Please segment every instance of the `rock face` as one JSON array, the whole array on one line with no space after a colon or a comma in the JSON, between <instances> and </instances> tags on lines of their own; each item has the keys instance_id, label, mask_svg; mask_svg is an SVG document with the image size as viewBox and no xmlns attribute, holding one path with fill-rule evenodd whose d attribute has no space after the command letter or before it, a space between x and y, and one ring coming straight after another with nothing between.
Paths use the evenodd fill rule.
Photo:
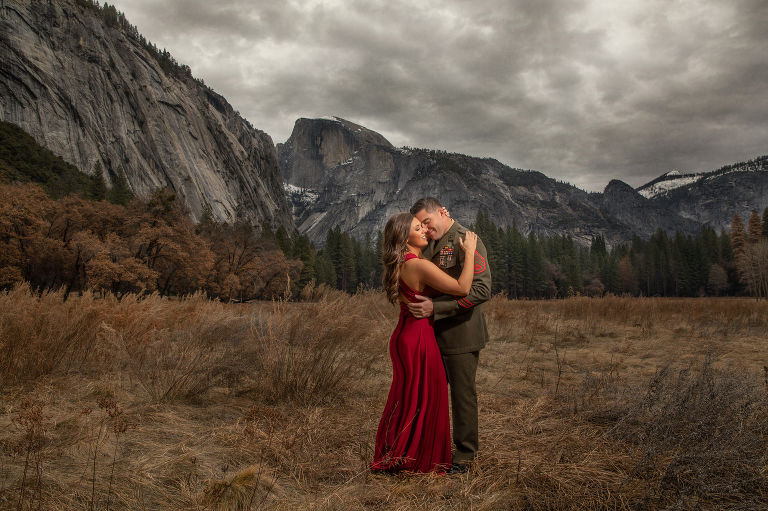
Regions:
<instances>
[{"instance_id":1,"label":"rock face","mask_svg":"<svg viewBox=\"0 0 768 511\"><path fill-rule=\"evenodd\" d=\"M629 185L619 180L611 180L604 190L602 200L604 211L619 222L630 227L634 233L641 237L648 237L660 228L668 232L675 232L694 233L700 229L700 223L694 219L688 219L680 217L661 205L644 197Z\"/></svg>"},{"instance_id":2,"label":"rock face","mask_svg":"<svg viewBox=\"0 0 768 511\"><path fill-rule=\"evenodd\" d=\"M763 156L752 160L729 165L714 171L697 173L683 174L673 171L665 174L638 188L638 192L649 198L651 202L663 209L675 212L681 216L712 227L717 230L730 228L734 214L738 213L743 218L747 218L753 209L761 213L768 205L768 156Z\"/></svg>"},{"instance_id":3,"label":"rock face","mask_svg":"<svg viewBox=\"0 0 768 511\"><path fill-rule=\"evenodd\" d=\"M136 32L105 23L101 12L73 0L51 2L4 0L0 5L0 119L18 124L41 144L87 173L102 172L108 184L123 176L134 193L144 198L164 185L174 190L197 220L208 209L217 220L230 221L238 217L259 223L266 222L291 228L293 224L279 171L275 146L268 135L252 127L220 96L188 74L164 70L155 54L145 46Z\"/></svg>"},{"instance_id":4,"label":"rock face","mask_svg":"<svg viewBox=\"0 0 768 511\"><path fill-rule=\"evenodd\" d=\"M538 172L510 168L495 160L421 149L396 149L383 136L340 118L298 119L288 142L278 145L280 163L297 228L321 246L328 230L337 226L359 238L383 228L387 219L396 212L407 211L418 198L429 195L439 198L449 209L453 217L464 223L472 223L479 209L485 209L496 224L502 226L516 225L523 232L532 231L540 235L566 234L586 245L595 235L603 235L610 243L628 241L634 233L649 235L661 224L665 228L689 232L698 228L697 224L683 220L674 213L666 215L629 187L611 186L608 194L590 194L571 185L553 180ZM626 200L630 203L626 212L621 209Z\"/></svg>"}]
</instances>

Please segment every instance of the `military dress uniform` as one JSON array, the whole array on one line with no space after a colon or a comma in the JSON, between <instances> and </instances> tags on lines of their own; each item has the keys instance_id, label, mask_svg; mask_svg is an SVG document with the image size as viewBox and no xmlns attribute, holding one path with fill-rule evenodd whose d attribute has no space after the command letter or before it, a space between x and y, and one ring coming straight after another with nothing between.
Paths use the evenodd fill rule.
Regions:
<instances>
[{"instance_id":1,"label":"military dress uniform","mask_svg":"<svg viewBox=\"0 0 768 511\"><path fill-rule=\"evenodd\" d=\"M452 463L461 464L471 462L478 452L478 412L475 379L480 349L484 347L488 339L487 328L481 305L491 297L491 273L486 259L487 253L482 241L478 238L474 261L467 264L474 264L474 274L470 292L466 297L442 295L433 299L434 307L434 324L435 334L445 367L450 388L452 409L454 453ZM468 229L455 221L440 240L432 240L423 252L424 256L457 280L465 263L465 254L459 243Z\"/></svg>"}]
</instances>

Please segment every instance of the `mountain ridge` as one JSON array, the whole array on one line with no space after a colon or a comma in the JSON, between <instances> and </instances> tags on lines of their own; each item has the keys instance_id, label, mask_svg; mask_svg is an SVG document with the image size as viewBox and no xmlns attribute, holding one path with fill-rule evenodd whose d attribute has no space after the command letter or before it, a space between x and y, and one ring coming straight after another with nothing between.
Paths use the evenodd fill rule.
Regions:
<instances>
[{"instance_id":1,"label":"mountain ridge","mask_svg":"<svg viewBox=\"0 0 768 511\"><path fill-rule=\"evenodd\" d=\"M598 234L615 243L629 241L635 232L648 237L659 227L626 215L619 220L612 205L605 202L605 195L587 192L567 183L557 181L536 170L513 169L492 158L482 158L436 150L407 147L395 148L383 138L371 137L371 131L340 118L300 119L296 121L292 134L284 144L278 144L278 154L287 194L292 204L297 229L318 244L322 244L326 231L336 226L360 238L381 228L391 214L408 209L420 196L435 195L448 206L454 217L465 223L471 223L479 209L486 209L495 223L503 227L514 225L523 230L546 235L567 234L586 245ZM664 215L663 211L654 210L655 217L667 228L692 233L698 226L676 215Z\"/></svg>"},{"instance_id":2,"label":"mountain ridge","mask_svg":"<svg viewBox=\"0 0 768 511\"><path fill-rule=\"evenodd\" d=\"M660 194L667 193L675 189L695 183L705 179L712 179L725 174L733 172L768 172L768 155L764 155L742 162L726 165L712 171L696 172L681 172L677 170L673 170L665 173L658 177L636 188L637 191L647 198L653 198ZM671 186L656 187L658 184L669 183Z\"/></svg>"},{"instance_id":3,"label":"mountain ridge","mask_svg":"<svg viewBox=\"0 0 768 511\"><path fill-rule=\"evenodd\" d=\"M731 180L749 170L758 181L768 177L768 172L755 172L768 169L768 158L764 157L723 167L711 172L684 175L671 171L637 188L616 179L610 181L603 192L586 192L571 184L553 179L536 170L514 169L492 158L470 156L438 150L407 147L395 148L382 136L385 143L369 143L354 136L361 128L370 140L372 131L339 117L314 119L302 118L297 120L291 135L285 144L277 144L287 194L292 205L297 228L316 243L322 244L324 231L337 226L360 238L372 229L381 229L389 214L407 210L415 199L424 195L434 195L444 201L458 219L470 223L478 209L485 209L500 227L515 225L520 229L546 235L570 235L582 244L588 244L594 236L601 235L611 244L628 242L634 234L647 238L659 228L671 233L695 234L705 225L721 228L729 226L734 213L744 214L753 209L761 210L768 205L768 178L764 186L750 186L755 192L742 202L732 200L742 185L733 182L729 191L708 181L719 179ZM688 177L717 191L704 198L687 192L695 184L655 194L642 193L655 184Z\"/></svg>"},{"instance_id":4,"label":"mountain ridge","mask_svg":"<svg viewBox=\"0 0 768 511\"><path fill-rule=\"evenodd\" d=\"M768 205L768 156L760 156L753 159L723 166L711 171L681 174L671 171L637 188L637 192L645 196L659 207L673 211L682 217L716 229L729 229L734 215L739 214L745 219L752 210L762 212Z\"/></svg>"}]
</instances>

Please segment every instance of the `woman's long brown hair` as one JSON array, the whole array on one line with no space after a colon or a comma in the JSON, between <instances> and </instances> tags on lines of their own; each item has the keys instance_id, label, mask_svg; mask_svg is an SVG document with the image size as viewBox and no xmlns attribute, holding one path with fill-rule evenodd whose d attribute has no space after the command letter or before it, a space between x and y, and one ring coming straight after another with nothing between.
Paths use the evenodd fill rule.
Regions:
<instances>
[{"instance_id":1,"label":"woman's long brown hair","mask_svg":"<svg viewBox=\"0 0 768 511\"><path fill-rule=\"evenodd\" d=\"M392 216L388 221L385 227L383 237L382 256L382 260L384 267L382 281L388 300L393 304L397 302L399 293L399 281L401 265L404 261L405 255L408 249L406 244L410 231L413 216L407 212L403 212Z\"/></svg>"}]
</instances>

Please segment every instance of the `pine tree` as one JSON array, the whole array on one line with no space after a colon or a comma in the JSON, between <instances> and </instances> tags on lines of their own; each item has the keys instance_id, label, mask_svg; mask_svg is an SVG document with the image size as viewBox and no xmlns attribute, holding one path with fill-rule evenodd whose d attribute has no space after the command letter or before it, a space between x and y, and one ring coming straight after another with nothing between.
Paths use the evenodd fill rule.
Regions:
<instances>
[{"instance_id":1,"label":"pine tree","mask_svg":"<svg viewBox=\"0 0 768 511\"><path fill-rule=\"evenodd\" d=\"M564 266L564 270L568 278L568 286L575 292L580 292L582 284L582 271L577 248L572 239L568 237L568 244L566 254L566 258Z\"/></svg>"},{"instance_id":2,"label":"pine tree","mask_svg":"<svg viewBox=\"0 0 768 511\"><path fill-rule=\"evenodd\" d=\"M355 246L348 234L341 232L340 227L336 226L329 231L326 239L325 252L333 267L336 280L334 286L338 289L353 293L356 290L358 282L357 277L357 264L355 252Z\"/></svg>"},{"instance_id":3,"label":"pine tree","mask_svg":"<svg viewBox=\"0 0 768 511\"><path fill-rule=\"evenodd\" d=\"M721 247L719 243L717 234L712 227L704 226L697 240L700 244L700 249L703 261L705 267L709 267L712 262L718 262L721 258Z\"/></svg>"},{"instance_id":4,"label":"pine tree","mask_svg":"<svg viewBox=\"0 0 768 511\"><path fill-rule=\"evenodd\" d=\"M524 291L524 265L525 239L519 231L514 221L512 226L506 230L504 247L507 254L506 260L507 266L506 292L509 297L514 298L522 298Z\"/></svg>"},{"instance_id":5,"label":"pine tree","mask_svg":"<svg viewBox=\"0 0 768 511\"><path fill-rule=\"evenodd\" d=\"M292 244L289 236L285 228L281 224L275 233L275 239L279 247L287 257L295 259L296 255L292 253Z\"/></svg>"},{"instance_id":6,"label":"pine tree","mask_svg":"<svg viewBox=\"0 0 768 511\"><path fill-rule=\"evenodd\" d=\"M618 253L614 251L606 257L600 272L600 280L604 283L606 290L612 293L621 293L621 286L618 261Z\"/></svg>"},{"instance_id":7,"label":"pine tree","mask_svg":"<svg viewBox=\"0 0 768 511\"><path fill-rule=\"evenodd\" d=\"M340 275L340 271L343 265L341 253L342 249L341 234L339 227L334 227L327 232L325 246L323 252L325 256L331 264L333 268L333 273L335 277L335 281L331 285L338 289L342 289L341 283L342 275Z\"/></svg>"},{"instance_id":8,"label":"pine tree","mask_svg":"<svg viewBox=\"0 0 768 511\"><path fill-rule=\"evenodd\" d=\"M590 247L590 263L592 274L599 275L606 263L608 256L607 248L603 236L599 235L592 239Z\"/></svg>"},{"instance_id":9,"label":"pine tree","mask_svg":"<svg viewBox=\"0 0 768 511\"><path fill-rule=\"evenodd\" d=\"M317 279L315 264L316 253L308 237L297 232L293 235L291 252L292 256L301 260L303 264L299 277L293 284L292 295L297 297L303 288L313 280Z\"/></svg>"},{"instance_id":10,"label":"pine tree","mask_svg":"<svg viewBox=\"0 0 768 511\"><path fill-rule=\"evenodd\" d=\"M526 250L524 256L524 291L526 296L535 298L539 298L543 296L545 292L546 284L544 273L544 260L541 246L533 232L528 234Z\"/></svg>"},{"instance_id":11,"label":"pine tree","mask_svg":"<svg viewBox=\"0 0 768 511\"><path fill-rule=\"evenodd\" d=\"M651 274L648 262L648 257L649 243L643 240L639 237L635 235L632 240L631 245L634 256L634 265L638 286L638 291L641 295L646 296L650 294L649 290L650 286L650 278Z\"/></svg>"},{"instance_id":12,"label":"pine tree","mask_svg":"<svg viewBox=\"0 0 768 511\"><path fill-rule=\"evenodd\" d=\"M367 288L372 288L377 286L376 278L377 269L376 250L370 233L366 233L365 239L360 246L361 250L361 254L358 266L358 282L362 284Z\"/></svg>"},{"instance_id":13,"label":"pine tree","mask_svg":"<svg viewBox=\"0 0 768 511\"><path fill-rule=\"evenodd\" d=\"M719 244L719 250L720 262L724 267L733 262L733 248L730 234L724 229L722 229L718 240Z\"/></svg>"},{"instance_id":14,"label":"pine tree","mask_svg":"<svg viewBox=\"0 0 768 511\"><path fill-rule=\"evenodd\" d=\"M347 233L342 233L341 238L341 251L339 255L340 264L337 268L337 278L341 275L340 289L344 290L350 293L355 293L358 284L357 275L357 263L359 255L359 249L356 256L355 244Z\"/></svg>"},{"instance_id":15,"label":"pine tree","mask_svg":"<svg viewBox=\"0 0 768 511\"><path fill-rule=\"evenodd\" d=\"M677 233L672 244L673 248L673 258L675 273L675 294L679 296L696 296L701 286L705 285L706 281L701 282L699 273L701 265L701 257L694 241L690 237Z\"/></svg>"},{"instance_id":16,"label":"pine tree","mask_svg":"<svg viewBox=\"0 0 768 511\"><path fill-rule=\"evenodd\" d=\"M126 206L133 198L133 193L131 192L127 181L123 175L119 174L115 178L111 189L107 193L107 200L112 203Z\"/></svg>"},{"instance_id":17,"label":"pine tree","mask_svg":"<svg viewBox=\"0 0 768 511\"><path fill-rule=\"evenodd\" d=\"M316 279L318 284L325 284L335 288L337 284L337 278L333 263L325 250L322 250L315 255L315 269Z\"/></svg>"},{"instance_id":18,"label":"pine tree","mask_svg":"<svg viewBox=\"0 0 768 511\"><path fill-rule=\"evenodd\" d=\"M497 292L501 290L504 278L503 276L506 272L501 270L504 261L503 252L503 240L499 235L499 230L496 225L492 222L486 210L478 210L474 224L470 224L470 230L474 231L482 241L486 249L487 255L487 260L493 276L492 287L492 292Z\"/></svg>"},{"instance_id":19,"label":"pine tree","mask_svg":"<svg viewBox=\"0 0 768 511\"><path fill-rule=\"evenodd\" d=\"M91 176L91 182L86 192L86 197L95 200L105 200L107 195L107 190L102 171L102 167L100 162L97 162L94 167L94 170Z\"/></svg>"},{"instance_id":20,"label":"pine tree","mask_svg":"<svg viewBox=\"0 0 768 511\"><path fill-rule=\"evenodd\" d=\"M649 256L647 261L650 274L650 284L649 295L669 296L668 292L674 287L674 280L671 262L672 258L670 242L665 231L659 228L652 237L649 243Z\"/></svg>"},{"instance_id":21,"label":"pine tree","mask_svg":"<svg viewBox=\"0 0 768 511\"><path fill-rule=\"evenodd\" d=\"M500 227L496 227L495 236L493 242L493 250L497 260L492 269L492 292L497 293L506 290L508 282L508 254L505 248L505 231Z\"/></svg>"},{"instance_id":22,"label":"pine tree","mask_svg":"<svg viewBox=\"0 0 768 511\"><path fill-rule=\"evenodd\" d=\"M732 221L730 235L733 254L735 259L743 255L746 241L746 236L745 227L743 221L739 215L735 214Z\"/></svg>"}]
</instances>

